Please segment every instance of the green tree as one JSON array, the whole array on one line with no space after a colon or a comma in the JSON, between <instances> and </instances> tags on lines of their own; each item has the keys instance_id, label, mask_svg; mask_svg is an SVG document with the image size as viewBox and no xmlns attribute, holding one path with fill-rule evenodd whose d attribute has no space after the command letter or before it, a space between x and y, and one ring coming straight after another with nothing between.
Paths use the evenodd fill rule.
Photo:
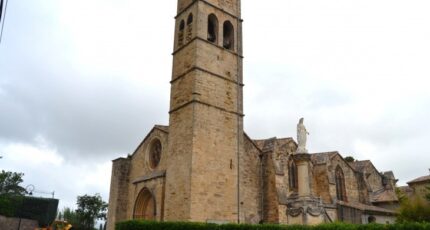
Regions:
<instances>
[{"instance_id":1,"label":"green tree","mask_svg":"<svg viewBox=\"0 0 430 230\"><path fill-rule=\"evenodd\" d=\"M400 205L401 204L405 202L409 202L408 196L398 187L396 187L395 190L395 192L399 200Z\"/></svg>"},{"instance_id":2,"label":"green tree","mask_svg":"<svg viewBox=\"0 0 430 230\"><path fill-rule=\"evenodd\" d=\"M0 214L7 216L14 216L18 208L22 203L23 197L26 193L26 189L19 185L23 182L23 175L25 174L19 173L6 171L2 170L0 174Z\"/></svg>"},{"instance_id":3,"label":"green tree","mask_svg":"<svg viewBox=\"0 0 430 230\"><path fill-rule=\"evenodd\" d=\"M62 219L66 221L70 224L76 229L80 229L79 227L81 226L80 221L76 212L70 208L67 207L63 209L62 214Z\"/></svg>"},{"instance_id":4,"label":"green tree","mask_svg":"<svg viewBox=\"0 0 430 230\"><path fill-rule=\"evenodd\" d=\"M108 204L102 200L101 194L96 194L93 196L86 195L82 196L78 196L77 201L78 208L76 211L80 224L80 229L85 230L93 230L97 219L106 219L106 215Z\"/></svg>"},{"instance_id":5,"label":"green tree","mask_svg":"<svg viewBox=\"0 0 430 230\"><path fill-rule=\"evenodd\" d=\"M430 222L430 205L429 203L424 201L419 197L415 197L408 199L404 199L401 203L397 220L399 222Z\"/></svg>"},{"instance_id":6,"label":"green tree","mask_svg":"<svg viewBox=\"0 0 430 230\"><path fill-rule=\"evenodd\" d=\"M24 174L22 173L10 172L2 170L0 174L0 195L7 194L20 195L24 195L27 193L26 192L25 188L24 188L19 185L23 182L23 178Z\"/></svg>"},{"instance_id":7,"label":"green tree","mask_svg":"<svg viewBox=\"0 0 430 230\"><path fill-rule=\"evenodd\" d=\"M353 163L355 161L354 157L350 156L348 156L344 158L345 161L351 163Z\"/></svg>"}]
</instances>

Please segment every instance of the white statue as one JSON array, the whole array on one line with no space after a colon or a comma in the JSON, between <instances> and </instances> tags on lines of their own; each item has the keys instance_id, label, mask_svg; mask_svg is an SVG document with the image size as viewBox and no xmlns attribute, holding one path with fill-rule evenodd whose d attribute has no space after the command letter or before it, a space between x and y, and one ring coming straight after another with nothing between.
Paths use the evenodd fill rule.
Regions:
<instances>
[{"instance_id":1,"label":"white statue","mask_svg":"<svg viewBox=\"0 0 430 230\"><path fill-rule=\"evenodd\" d=\"M298 147L296 153L308 153L307 148L306 150L307 135L309 135L309 133L307 131L305 126L304 125L304 118L301 118L297 126L297 135Z\"/></svg>"}]
</instances>

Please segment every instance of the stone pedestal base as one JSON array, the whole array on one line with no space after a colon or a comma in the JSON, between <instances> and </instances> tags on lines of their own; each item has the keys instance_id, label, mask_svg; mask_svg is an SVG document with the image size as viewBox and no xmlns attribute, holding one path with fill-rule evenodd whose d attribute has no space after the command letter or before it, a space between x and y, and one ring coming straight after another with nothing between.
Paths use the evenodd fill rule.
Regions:
<instances>
[{"instance_id":1,"label":"stone pedestal base","mask_svg":"<svg viewBox=\"0 0 430 230\"><path fill-rule=\"evenodd\" d=\"M288 199L287 204L287 208L288 224L311 225L315 225L328 222L328 218L325 210L320 200L316 198L310 197L299 197L293 198Z\"/></svg>"}]
</instances>

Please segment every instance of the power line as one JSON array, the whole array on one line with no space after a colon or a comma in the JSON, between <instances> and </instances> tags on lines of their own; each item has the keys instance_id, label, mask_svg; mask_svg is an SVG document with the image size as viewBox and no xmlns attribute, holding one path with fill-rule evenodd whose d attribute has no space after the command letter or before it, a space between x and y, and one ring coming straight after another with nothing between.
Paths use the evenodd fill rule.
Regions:
<instances>
[{"instance_id":1,"label":"power line","mask_svg":"<svg viewBox=\"0 0 430 230\"><path fill-rule=\"evenodd\" d=\"M5 25L6 14L8 2L8 0L4 0L5 4L4 8L3 15L0 15L1 26L0 35L0 44L1 44L3 33L4 23ZM1 16L4 19L2 20L1 21Z\"/></svg>"}]
</instances>

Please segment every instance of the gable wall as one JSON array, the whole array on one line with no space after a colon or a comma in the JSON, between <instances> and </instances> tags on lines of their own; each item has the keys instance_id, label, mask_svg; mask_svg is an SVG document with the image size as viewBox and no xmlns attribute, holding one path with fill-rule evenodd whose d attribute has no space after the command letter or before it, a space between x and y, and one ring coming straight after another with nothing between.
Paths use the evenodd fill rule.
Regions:
<instances>
[{"instance_id":1,"label":"gable wall","mask_svg":"<svg viewBox=\"0 0 430 230\"><path fill-rule=\"evenodd\" d=\"M162 209L163 199L163 192L164 178L158 178L151 180L134 184L133 185L133 181L143 177L149 175L154 172L159 172L167 169L167 154L168 134L164 132L157 129L154 129L145 140L142 144L136 151L131 160L130 169L128 191L129 195L128 200L128 208L127 217L132 220L134 210L135 202L139 193L142 189L146 187L152 192L155 197L157 206L157 220L161 220ZM149 162L149 151L150 145L154 139L160 139L162 146L162 150L161 159L159 165L155 169L151 169Z\"/></svg>"},{"instance_id":2,"label":"gable wall","mask_svg":"<svg viewBox=\"0 0 430 230\"><path fill-rule=\"evenodd\" d=\"M364 177L366 177L366 181L370 187L371 191L375 192L384 188L382 184L382 178L378 171L370 164L366 165L365 174L371 174Z\"/></svg>"},{"instance_id":3,"label":"gable wall","mask_svg":"<svg viewBox=\"0 0 430 230\"><path fill-rule=\"evenodd\" d=\"M330 193L333 200L337 200L336 186L335 181L335 171L338 165L339 166L340 166L343 171L345 179L345 186L348 202L359 202L360 199L357 179L355 175L355 171L342 159L340 155L335 155L332 159L330 163L329 169L329 173L331 178L330 182L332 182L330 185Z\"/></svg>"}]
</instances>

